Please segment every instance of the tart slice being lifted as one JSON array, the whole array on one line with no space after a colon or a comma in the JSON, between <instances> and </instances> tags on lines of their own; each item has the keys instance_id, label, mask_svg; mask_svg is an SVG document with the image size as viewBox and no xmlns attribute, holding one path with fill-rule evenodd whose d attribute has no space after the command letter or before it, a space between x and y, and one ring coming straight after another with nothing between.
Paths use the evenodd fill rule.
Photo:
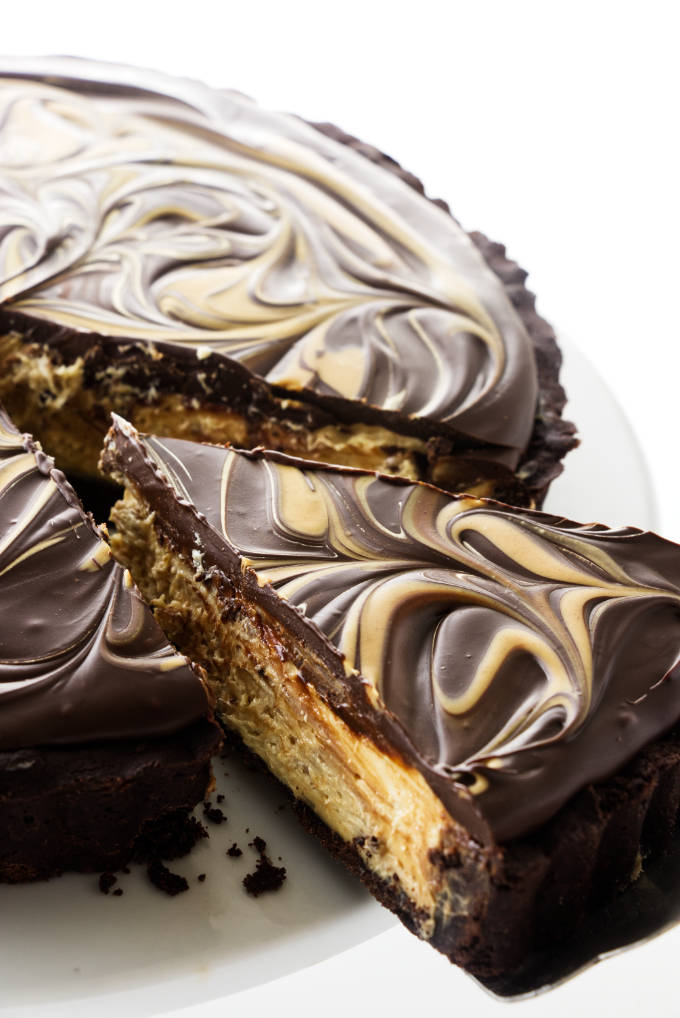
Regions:
<instances>
[{"instance_id":1,"label":"tart slice being lifted","mask_svg":"<svg viewBox=\"0 0 680 1018\"><path fill-rule=\"evenodd\" d=\"M375 473L321 465L265 451L249 452L141 435L117 417L106 441L101 466L127 489L114 511L116 553L129 568L171 639L206 670L221 718L305 806L308 823L408 927L470 971L487 979L519 965L534 943L566 934L602 898L636 874L641 850L663 852L673 833L680 791L680 667L680 548L650 533L578 523Z\"/></svg>"}]
</instances>

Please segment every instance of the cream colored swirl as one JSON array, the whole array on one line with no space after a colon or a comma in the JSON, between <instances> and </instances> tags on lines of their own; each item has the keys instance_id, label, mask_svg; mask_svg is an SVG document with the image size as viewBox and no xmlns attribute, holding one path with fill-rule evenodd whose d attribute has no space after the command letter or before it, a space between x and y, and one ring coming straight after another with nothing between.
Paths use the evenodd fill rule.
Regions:
<instances>
[{"instance_id":1,"label":"cream colored swirl","mask_svg":"<svg viewBox=\"0 0 680 1018\"><path fill-rule=\"evenodd\" d=\"M113 561L110 550L79 507L63 476L51 470L52 463L29 439L18 434L0 408L0 690L0 750L43 744L85 742L93 739L156 735L180 729L207 712L206 694L183 656L177 654L167 643L126 572Z\"/></svg>"},{"instance_id":2,"label":"cream colored swirl","mask_svg":"<svg viewBox=\"0 0 680 1018\"><path fill-rule=\"evenodd\" d=\"M536 379L530 343L501 286L457 223L390 173L293 118L264 112L242 96L175 83L172 98L159 93L169 82L149 76L149 91L120 95L113 85L93 89L84 73L74 87L31 78L0 77L0 298L14 309L71 328L158 343L175 343L231 357L274 385L297 392L307 390L445 422L472 437L523 451L532 429L536 399Z\"/></svg>"},{"instance_id":3,"label":"cream colored swirl","mask_svg":"<svg viewBox=\"0 0 680 1018\"><path fill-rule=\"evenodd\" d=\"M313 623L343 653L348 677L359 675L377 691L383 703L398 718L428 768L443 779L467 784L503 836L517 833L528 810L540 813L588 780L603 776L633 753L653 728L662 732L680 713L678 682L663 681L680 659L680 549L650 534L588 526L470 498L457 499L424 485L409 485L358 472L296 466L271 456L252 456L175 441L149 439L145 447L185 500L189 499L240 554L242 563Z\"/></svg>"},{"instance_id":4,"label":"cream colored swirl","mask_svg":"<svg viewBox=\"0 0 680 1018\"><path fill-rule=\"evenodd\" d=\"M680 605L679 592L636 583L602 548L526 518L490 509L481 500L453 500L436 514L433 510L441 496L426 487L412 487L401 509L401 528L398 535L383 526L371 507L371 489L382 484L372 476L358 477L352 485L353 503L361 509L361 525L349 527L336 493L339 482L331 475L266 462L275 530L298 542L323 541L324 552L318 560L254 557L246 551L248 565L255 569L260 583L272 583L289 602L305 604L324 587L335 586L361 588L333 636L350 669L358 671L381 690L395 616L407 604L434 601L448 612L472 603L502 614L504 620L469 673L462 692L449 696L443 678L432 673L432 687L439 703L448 714L465 715L479 703L512 653L527 653L539 663L545 682L541 698L508 728L501 731L466 766L474 766L491 752L513 753L516 740L529 747L534 741L521 739L548 710L558 706L564 709L564 728L550 738L562 737L565 728L579 728L590 712L594 681L589 604L633 598L663 597ZM477 534L508 563L505 567L474 551L468 542ZM227 504L223 518L225 537L232 539ZM533 578L528 582L517 577L517 572ZM385 537L393 546L386 555ZM375 542L375 530L384 538Z\"/></svg>"}]
</instances>

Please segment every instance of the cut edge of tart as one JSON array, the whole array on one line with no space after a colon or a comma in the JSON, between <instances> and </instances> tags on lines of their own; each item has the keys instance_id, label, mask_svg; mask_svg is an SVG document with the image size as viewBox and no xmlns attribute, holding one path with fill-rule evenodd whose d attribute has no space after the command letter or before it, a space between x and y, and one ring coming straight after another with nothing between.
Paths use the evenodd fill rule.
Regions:
<instances>
[{"instance_id":1,"label":"cut edge of tart","mask_svg":"<svg viewBox=\"0 0 680 1018\"><path fill-rule=\"evenodd\" d=\"M604 736L607 748L573 786L558 758L562 795L548 810L544 798L554 767L540 786L534 819L508 820L498 808L513 780L503 761L469 768L441 766L423 753L424 737L401 722L394 694L383 692L342 653L354 608L338 604L344 636L330 638L332 605L296 604L305 589L304 567L295 578L278 573L276 555L267 558L267 542L274 531L324 545L322 519L301 478L322 475L364 485L365 511L371 483L405 492L433 492L444 513L452 497L425 486L345 468L324 466L262 451L250 453L140 436L125 421L115 420L102 457L103 469L126 487L125 498L113 509L115 553L129 566L158 619L173 641L204 667L215 696L217 715L298 799L303 820L411 930L478 977L492 982L523 963L535 945L567 937L595 905L639 874L641 852L663 853L674 832L680 795L680 738L673 726L680 711L676 690L678 639L676 631L664 651L670 659L648 683L647 706L628 710L633 726L615 709L616 697L637 680L635 659L619 690L603 696L607 709L592 727L595 743ZM636 560L638 539L647 539L656 550L658 626L665 625L669 611L676 624L680 551L674 550L670 566L658 565L669 542L632 530L616 532L462 497L462 508L527 519L538 533L545 522L563 532L566 559L548 563L567 584L570 568L581 568L574 542L590 540L595 549L589 577L579 574L587 594L602 570L611 569L610 588ZM300 476L286 493L279 487L276 505L252 499L244 473L237 484L224 460L258 465L264 473L287 469ZM240 551L223 529L228 511L230 537L235 529L265 551ZM347 495L332 525L337 536L352 516L356 504ZM501 794L484 806L474 782L485 777ZM627 723L629 744L610 759L619 725ZM636 605L648 598L630 578L633 612L628 621L635 632ZM613 556L620 538L626 543L620 563L605 561L607 541ZM608 589L616 625L619 592ZM308 616L324 620L325 633Z\"/></svg>"}]
</instances>

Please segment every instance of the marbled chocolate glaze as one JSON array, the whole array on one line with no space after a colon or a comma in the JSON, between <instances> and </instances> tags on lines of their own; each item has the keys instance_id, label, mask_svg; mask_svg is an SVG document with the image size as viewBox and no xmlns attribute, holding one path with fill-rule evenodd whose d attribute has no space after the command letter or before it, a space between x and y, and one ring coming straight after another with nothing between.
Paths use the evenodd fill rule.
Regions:
<instances>
[{"instance_id":1,"label":"marbled chocolate glaze","mask_svg":"<svg viewBox=\"0 0 680 1018\"><path fill-rule=\"evenodd\" d=\"M211 355L231 358L281 393L312 400L331 399L360 419L365 407L432 422L432 430L497 447L498 461L514 470L529 441L536 411L537 381L531 342L503 287L466 234L452 218L393 174L293 117L265 112L245 97L158 75L61 60L22 62L0 69L0 299L10 311L119 344L131 338L157 350L181 348L196 353L197 363ZM129 86L136 77L145 88Z\"/></svg>"},{"instance_id":2,"label":"marbled chocolate glaze","mask_svg":"<svg viewBox=\"0 0 680 1018\"><path fill-rule=\"evenodd\" d=\"M319 632L343 657L346 676L367 684L380 694L374 726L385 735L403 729L411 754L455 816L463 785L498 840L507 840L540 825L583 785L614 773L646 743L675 723L680 712L680 548L650 533L577 523L484 500L452 497L432 487L341 468L326 468L269 453L245 454L221 448L140 436L117 420L105 455L149 491L151 469L145 473L130 450L142 451L148 467L160 471L180 505L193 504L218 539L208 544L199 531L186 537L200 567L253 570L263 597L292 606L308 632ZM169 502L159 513L178 527Z\"/></svg>"},{"instance_id":3,"label":"marbled chocolate glaze","mask_svg":"<svg viewBox=\"0 0 680 1018\"><path fill-rule=\"evenodd\" d=\"M177 731L209 712L205 688L182 656L172 650L132 583L129 573L113 561L109 548L83 510L65 478L27 436L20 436L0 407L0 749L84 742L100 739L162 735Z\"/></svg>"}]
</instances>

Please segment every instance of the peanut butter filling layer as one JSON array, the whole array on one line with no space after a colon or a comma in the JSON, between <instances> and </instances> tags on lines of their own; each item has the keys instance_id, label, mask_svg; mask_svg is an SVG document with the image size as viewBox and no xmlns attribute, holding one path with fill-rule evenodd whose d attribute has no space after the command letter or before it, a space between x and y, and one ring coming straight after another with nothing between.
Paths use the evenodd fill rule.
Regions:
<instances>
[{"instance_id":1,"label":"peanut butter filling layer","mask_svg":"<svg viewBox=\"0 0 680 1018\"><path fill-rule=\"evenodd\" d=\"M494 483L477 479L475 469L453 457L440 457L429 463L427 443L413 436L401 435L380 426L359 423L308 428L301 424L267 417L254 417L207 400L189 399L178 393L161 394L152 387L143 391L123 381L114 365L93 385L86 384L84 359L80 356L70 363L61 363L48 347L25 342L18 333L0 336L0 398L21 428L32 433L55 457L62 470L80 475L97 477L100 452L112 411L124 416L140 430L195 441L231 444L242 447L264 446L318 462L329 462L403 476L413 480L428 479L447 487L458 484L474 494L485 495L493 492Z\"/></svg>"},{"instance_id":2,"label":"peanut butter filling layer","mask_svg":"<svg viewBox=\"0 0 680 1018\"><path fill-rule=\"evenodd\" d=\"M454 916L468 914L480 892L479 880L466 889L459 876L465 869L460 857L476 852L419 772L396 756L381 751L372 740L355 732L329 707L316 688L301 676L303 661L305 671L324 668L304 645L294 643L264 611L235 597L227 601L216 582L207 581L198 562L189 563L160 538L147 504L130 488L111 516L118 529L111 542L118 558L128 565L169 637L204 668L215 698L218 715L293 793L359 854L365 866L383 883L407 898L418 919L417 934L429 940L437 922L449 922ZM442 860L457 858L456 868L449 870Z\"/></svg>"}]
</instances>

